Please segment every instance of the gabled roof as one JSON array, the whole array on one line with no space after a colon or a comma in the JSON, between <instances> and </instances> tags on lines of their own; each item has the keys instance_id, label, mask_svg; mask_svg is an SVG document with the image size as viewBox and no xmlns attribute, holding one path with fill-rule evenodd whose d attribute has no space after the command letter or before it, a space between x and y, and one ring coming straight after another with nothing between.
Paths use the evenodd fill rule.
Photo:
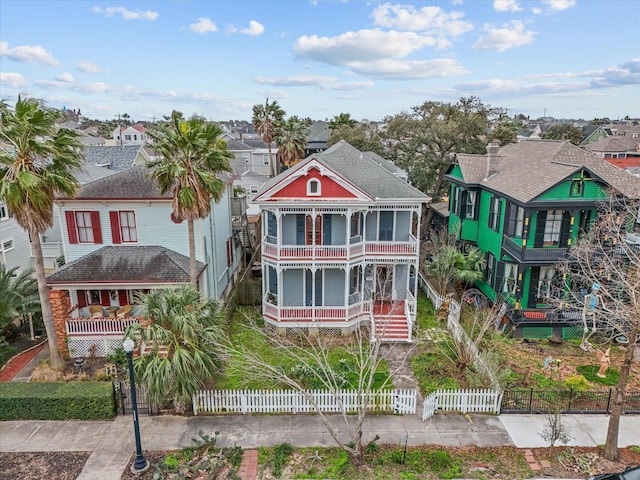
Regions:
<instances>
[{"instance_id":1,"label":"gabled roof","mask_svg":"<svg viewBox=\"0 0 640 480\"><path fill-rule=\"evenodd\" d=\"M140 165L118 173L92 181L83 185L74 197L74 200L105 199L172 199L172 192L170 191L165 194L161 194L156 182L149 176L149 169L144 165Z\"/></svg>"},{"instance_id":2,"label":"gabled roof","mask_svg":"<svg viewBox=\"0 0 640 480\"><path fill-rule=\"evenodd\" d=\"M54 273L47 277L48 285L76 283L152 283L186 283L190 281L189 266L189 258L165 247L159 246L106 246L63 266ZM202 274L206 266L203 262L197 262L198 277Z\"/></svg>"},{"instance_id":3,"label":"gabled roof","mask_svg":"<svg viewBox=\"0 0 640 480\"><path fill-rule=\"evenodd\" d=\"M387 167L383 167L379 161L380 157L375 154L361 152L343 140L322 152L310 155L306 159L267 182L254 201L260 201L263 194L269 195L269 191L288 178L300 171L306 169L309 163L316 162L334 172L342 179L366 194L373 199L394 199L428 201L429 197L406 182L396 177Z\"/></svg>"},{"instance_id":4,"label":"gabled roof","mask_svg":"<svg viewBox=\"0 0 640 480\"><path fill-rule=\"evenodd\" d=\"M255 148L242 141L237 139L229 139L225 141L227 145L227 150L232 152L235 151L250 151ZM265 146L266 149L266 143Z\"/></svg>"},{"instance_id":5,"label":"gabled roof","mask_svg":"<svg viewBox=\"0 0 640 480\"><path fill-rule=\"evenodd\" d=\"M492 174L487 177L487 167L488 155L457 154L457 163L460 167L465 185L479 185L510 197L524 203L529 202L575 173L584 168L618 191L631 198L640 198L640 179L634 177L623 170L574 145L567 141L547 140L525 140L518 143L507 145L499 149L492 163Z\"/></svg>"},{"instance_id":6,"label":"gabled roof","mask_svg":"<svg viewBox=\"0 0 640 480\"><path fill-rule=\"evenodd\" d=\"M596 152L612 152L610 153L620 152L637 151L640 144L640 139L635 139L631 137L621 136L611 136L592 143L584 147L588 150Z\"/></svg>"},{"instance_id":7,"label":"gabled roof","mask_svg":"<svg viewBox=\"0 0 640 480\"><path fill-rule=\"evenodd\" d=\"M317 121L310 125L309 128L307 138L308 143L320 142L324 142L326 143L330 135L331 131L329 128L328 123L323 121Z\"/></svg>"},{"instance_id":8,"label":"gabled roof","mask_svg":"<svg viewBox=\"0 0 640 480\"><path fill-rule=\"evenodd\" d=\"M129 169L133 166L137 155L142 147L141 145L126 145L124 146L85 146L83 153L86 162L101 166L108 166L110 169L118 171Z\"/></svg>"}]
</instances>

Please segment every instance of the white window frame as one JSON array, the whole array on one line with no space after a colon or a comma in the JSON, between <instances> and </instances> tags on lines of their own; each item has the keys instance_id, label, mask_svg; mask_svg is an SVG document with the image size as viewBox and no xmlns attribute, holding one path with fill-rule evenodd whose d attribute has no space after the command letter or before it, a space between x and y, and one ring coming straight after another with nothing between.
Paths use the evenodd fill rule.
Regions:
<instances>
[{"instance_id":1,"label":"white window frame","mask_svg":"<svg viewBox=\"0 0 640 480\"><path fill-rule=\"evenodd\" d=\"M504 262L504 268L503 281L502 292L509 294L515 294L517 289L518 264L509 262Z\"/></svg>"},{"instance_id":2,"label":"white window frame","mask_svg":"<svg viewBox=\"0 0 640 480\"><path fill-rule=\"evenodd\" d=\"M551 295L551 289L552 283L555 273L555 266L542 266L540 270L538 282L538 291L537 298L542 299L549 299Z\"/></svg>"},{"instance_id":3,"label":"white window frame","mask_svg":"<svg viewBox=\"0 0 640 480\"><path fill-rule=\"evenodd\" d=\"M263 154L263 165L270 165L269 156L268 154Z\"/></svg>"},{"instance_id":4,"label":"white window frame","mask_svg":"<svg viewBox=\"0 0 640 480\"><path fill-rule=\"evenodd\" d=\"M522 238L524 231L524 222L525 212L523 207L517 205L517 210L515 226L515 230L514 235L515 233L516 238Z\"/></svg>"},{"instance_id":5,"label":"white window frame","mask_svg":"<svg viewBox=\"0 0 640 480\"><path fill-rule=\"evenodd\" d=\"M8 220L10 218L8 209L5 203L1 202L0 203L0 221Z\"/></svg>"},{"instance_id":6,"label":"white window frame","mask_svg":"<svg viewBox=\"0 0 640 480\"><path fill-rule=\"evenodd\" d=\"M250 154L248 153L243 153L242 155L243 161L244 159L245 164L249 164L250 160Z\"/></svg>"},{"instance_id":7,"label":"white window frame","mask_svg":"<svg viewBox=\"0 0 640 480\"><path fill-rule=\"evenodd\" d=\"M561 233L564 210L548 210L545 222L544 234L543 241L545 245L554 245L559 244Z\"/></svg>"},{"instance_id":8,"label":"white window frame","mask_svg":"<svg viewBox=\"0 0 640 480\"><path fill-rule=\"evenodd\" d=\"M93 233L93 228L91 215L92 211L81 211L79 210L74 212L76 225L78 243L85 244L91 244L95 243L95 239Z\"/></svg>"},{"instance_id":9,"label":"white window frame","mask_svg":"<svg viewBox=\"0 0 640 480\"><path fill-rule=\"evenodd\" d=\"M307 196L321 196L321 183L318 179L314 178L307 180L306 191L307 189Z\"/></svg>"},{"instance_id":10,"label":"white window frame","mask_svg":"<svg viewBox=\"0 0 640 480\"><path fill-rule=\"evenodd\" d=\"M137 219L134 210L122 210L118 212L118 216L120 232L120 238L122 243L138 243L139 239L137 232ZM126 237L130 237L130 233L133 232L135 236L135 239L127 238L125 240L125 230L127 233ZM133 222L133 226L129 225L129 221L132 216Z\"/></svg>"},{"instance_id":11,"label":"white window frame","mask_svg":"<svg viewBox=\"0 0 640 480\"><path fill-rule=\"evenodd\" d=\"M0 251L5 252L12 251L15 247L15 243L13 237L8 237L10 238L5 239L0 242Z\"/></svg>"}]
</instances>

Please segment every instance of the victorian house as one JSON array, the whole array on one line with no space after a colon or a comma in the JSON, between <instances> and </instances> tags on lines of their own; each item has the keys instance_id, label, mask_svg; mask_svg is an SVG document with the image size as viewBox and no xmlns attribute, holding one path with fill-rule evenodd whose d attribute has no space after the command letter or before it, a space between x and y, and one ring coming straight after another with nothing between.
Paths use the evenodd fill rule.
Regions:
<instances>
[{"instance_id":1,"label":"victorian house","mask_svg":"<svg viewBox=\"0 0 640 480\"><path fill-rule=\"evenodd\" d=\"M500 147L496 144L488 145L487 155L458 154L444 178L451 182L448 223L449 230L460 242L477 246L485 255L484 279L475 284L492 302L498 302L506 307L508 320L515 326L517 335L543 338L553 335L568 338L581 335L576 331L582 312L559 312L551 308L550 299L554 282L560 281L556 272L556 264L564 258L576 238L589 229L597 214L598 204L610 194L622 195L628 198L640 198L640 180L608 162L566 141L544 140L531 140Z\"/></svg>"},{"instance_id":2,"label":"victorian house","mask_svg":"<svg viewBox=\"0 0 640 480\"><path fill-rule=\"evenodd\" d=\"M263 291L262 307L265 323L281 332L306 330L310 333L344 335L361 326L369 327L372 338L383 341L411 341L416 312L416 280L418 269L420 220L422 208L429 198L406 182L406 173L372 152L361 152L342 140L325 151L315 153L267 182L252 201L259 206L263 226L261 241Z\"/></svg>"}]
</instances>

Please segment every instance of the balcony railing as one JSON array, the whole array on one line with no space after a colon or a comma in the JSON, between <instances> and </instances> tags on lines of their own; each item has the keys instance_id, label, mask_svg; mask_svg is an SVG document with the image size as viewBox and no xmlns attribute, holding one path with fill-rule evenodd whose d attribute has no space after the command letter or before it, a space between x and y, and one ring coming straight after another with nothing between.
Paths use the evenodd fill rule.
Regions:
<instances>
[{"instance_id":1,"label":"balcony railing","mask_svg":"<svg viewBox=\"0 0 640 480\"><path fill-rule=\"evenodd\" d=\"M97 335L122 336L126 328L131 325L139 322L138 318L133 317L122 319L118 319L102 318L94 319L78 317L71 319L65 321L67 336Z\"/></svg>"},{"instance_id":2,"label":"balcony railing","mask_svg":"<svg viewBox=\"0 0 640 480\"><path fill-rule=\"evenodd\" d=\"M418 241L414 239L409 241L401 242L394 241L390 242L367 241L346 245L278 245L271 243L263 243L263 255L274 260L347 260L359 257L366 253L368 255L383 256L387 255L392 256L414 256L418 254Z\"/></svg>"},{"instance_id":3,"label":"balcony railing","mask_svg":"<svg viewBox=\"0 0 640 480\"><path fill-rule=\"evenodd\" d=\"M503 238L502 249L520 263L555 263L563 259L567 252L567 248L531 248L517 244L514 240L504 235Z\"/></svg>"}]
</instances>

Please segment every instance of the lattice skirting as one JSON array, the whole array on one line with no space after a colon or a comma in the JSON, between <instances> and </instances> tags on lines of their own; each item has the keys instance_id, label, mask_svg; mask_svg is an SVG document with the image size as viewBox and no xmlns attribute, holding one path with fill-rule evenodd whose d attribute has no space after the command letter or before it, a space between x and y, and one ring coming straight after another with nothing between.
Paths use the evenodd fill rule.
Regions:
<instances>
[{"instance_id":1,"label":"lattice skirting","mask_svg":"<svg viewBox=\"0 0 640 480\"><path fill-rule=\"evenodd\" d=\"M75 338L69 337L68 345L71 358L86 357L91 356L92 354L98 357L105 357L108 355L113 354L118 347L122 347L123 338L119 336L117 337L109 337L101 336L99 337L89 337ZM95 345L95 349L91 347Z\"/></svg>"}]
</instances>

